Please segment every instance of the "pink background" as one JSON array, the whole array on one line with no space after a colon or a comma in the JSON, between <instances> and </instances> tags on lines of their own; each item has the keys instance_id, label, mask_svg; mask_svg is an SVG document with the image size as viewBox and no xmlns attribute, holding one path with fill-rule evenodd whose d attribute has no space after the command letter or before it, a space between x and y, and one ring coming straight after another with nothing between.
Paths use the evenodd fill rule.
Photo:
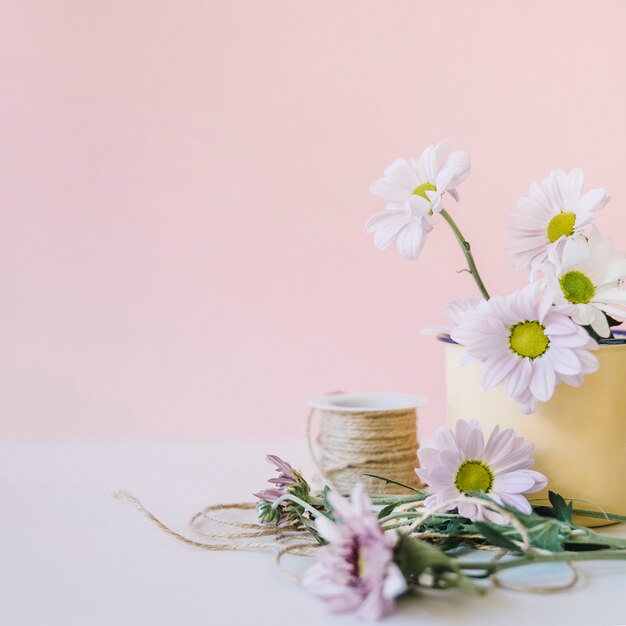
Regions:
<instances>
[{"instance_id":1,"label":"pink background","mask_svg":"<svg viewBox=\"0 0 626 626\"><path fill-rule=\"evenodd\" d=\"M0 42L2 69L0 108L0 437L18 438L302 435L308 397L329 390L393 390L424 394L430 402L422 411L422 433L428 433L444 419L442 350L434 339L419 335L420 328L441 321L439 314L450 298L474 294L460 251L443 223L433 232L418 263L407 262L393 250L380 254L364 231L364 220L383 206L367 189L396 156L413 156L445 136L472 155L473 173L461 189L462 204L450 207L473 246L491 292L510 292L525 280L507 267L505 221L517 198L553 167L583 167L589 188L603 185L614 198L597 220L625 248L626 6L625 1L435 1L209 2L21 0L4 6Z\"/></svg>"}]
</instances>

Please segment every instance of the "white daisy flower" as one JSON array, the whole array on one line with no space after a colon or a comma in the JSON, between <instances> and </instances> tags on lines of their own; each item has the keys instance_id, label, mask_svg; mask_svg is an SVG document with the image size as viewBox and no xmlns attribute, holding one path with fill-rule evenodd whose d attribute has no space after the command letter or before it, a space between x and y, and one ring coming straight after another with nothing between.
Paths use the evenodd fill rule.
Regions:
<instances>
[{"instance_id":1,"label":"white daisy flower","mask_svg":"<svg viewBox=\"0 0 626 626\"><path fill-rule=\"evenodd\" d=\"M455 188L468 177L470 169L469 156L463 151L452 152L446 157L452 143L444 139L435 147L431 146L425 149L420 157L407 160L400 157L385 170L384 177L373 184L370 189L372 193L386 201L386 208L369 219L366 224L366 232L375 234L374 243L379 250L384 251L395 241L402 256L411 260L417 259L424 245L427 235L433 228L432 215L442 210L441 196L448 191L458 202L459 196Z\"/></svg>"},{"instance_id":2,"label":"white daisy flower","mask_svg":"<svg viewBox=\"0 0 626 626\"><path fill-rule=\"evenodd\" d=\"M452 326L435 326L422 329L421 333L425 335L449 335L453 327L461 324L462 320L466 313L475 309L484 300L475 298L464 298L453 300L449 303L444 312L445 317L449 320Z\"/></svg>"},{"instance_id":3,"label":"white daisy flower","mask_svg":"<svg viewBox=\"0 0 626 626\"><path fill-rule=\"evenodd\" d=\"M599 366L597 359L590 351L597 348L597 344L582 327L572 321L566 309L562 306L554 305L550 295L544 294L538 298L536 285L530 285L508 296L494 296L484 304L465 314L460 325L454 328L451 334L453 340L466 346L468 356L484 363L481 382L484 389L488 390L499 384L503 385L505 392L516 401L520 410L527 414L536 411L538 401L547 402L552 396L555 388L561 381L576 387L581 385L585 375L596 371Z\"/></svg>"},{"instance_id":4,"label":"white daisy flower","mask_svg":"<svg viewBox=\"0 0 626 626\"><path fill-rule=\"evenodd\" d=\"M545 261L551 248L561 249L567 238L579 235L592 223L595 212L605 206L609 200L603 188L596 188L582 195L584 175L580 169L574 169L567 174L560 169L556 169L543 179L541 185L532 182L528 197L521 197L517 203L517 210L509 217L509 231L516 240L509 248L511 265L520 271L530 271L535 264Z\"/></svg>"},{"instance_id":5,"label":"white daisy flower","mask_svg":"<svg viewBox=\"0 0 626 626\"><path fill-rule=\"evenodd\" d=\"M498 426L492 431L486 443L480 426L476 420L468 422L459 420L454 431L439 427L435 436L434 447L421 447L418 453L421 468L414 470L434 493L425 500L425 506L439 505L475 491L483 492L500 505L506 504L524 513L531 513L531 506L523 494L538 492L548 484L545 475L531 469L534 463L532 456L534 445L525 443L524 439L516 436L512 428L501 431ZM504 522L501 515L484 507L469 502L451 506L458 507L459 514L474 521L488 520L497 523Z\"/></svg>"},{"instance_id":6,"label":"white daisy flower","mask_svg":"<svg viewBox=\"0 0 626 626\"><path fill-rule=\"evenodd\" d=\"M588 241L585 237L571 238L566 241L561 252L555 249L551 250L547 261L539 266L538 270L544 275L538 283L545 286L556 304L560 304L576 324L589 325L600 337L608 337L612 334L605 314L622 319L626 318L626 311L622 307L626 306L626 291L619 288L626 277L626 254L613 252L613 242L609 239L602 239L598 230L594 227Z\"/></svg>"}]
</instances>

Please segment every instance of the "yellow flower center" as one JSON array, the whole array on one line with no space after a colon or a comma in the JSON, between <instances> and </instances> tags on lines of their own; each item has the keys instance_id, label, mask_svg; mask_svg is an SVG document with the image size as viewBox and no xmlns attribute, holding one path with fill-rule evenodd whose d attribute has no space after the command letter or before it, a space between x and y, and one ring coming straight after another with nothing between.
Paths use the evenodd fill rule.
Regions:
<instances>
[{"instance_id":1,"label":"yellow flower center","mask_svg":"<svg viewBox=\"0 0 626 626\"><path fill-rule=\"evenodd\" d=\"M455 485L460 492L467 493L474 491L480 491L486 493L490 491L493 485L494 477L491 469L480 460L465 460L459 468L455 477Z\"/></svg>"},{"instance_id":2,"label":"yellow flower center","mask_svg":"<svg viewBox=\"0 0 626 626\"><path fill-rule=\"evenodd\" d=\"M363 547L359 547L357 555L357 570L359 578L363 578L367 573L366 560Z\"/></svg>"},{"instance_id":3,"label":"yellow flower center","mask_svg":"<svg viewBox=\"0 0 626 626\"><path fill-rule=\"evenodd\" d=\"M430 202L430 200L425 191L436 191L436 186L428 182L418 185L412 192L412 194L420 196Z\"/></svg>"},{"instance_id":4,"label":"yellow flower center","mask_svg":"<svg viewBox=\"0 0 626 626\"><path fill-rule=\"evenodd\" d=\"M571 212L562 212L552 218L547 227L547 235L550 242L556 242L562 235L571 236L574 232L574 228L576 219L576 215Z\"/></svg>"},{"instance_id":5,"label":"yellow flower center","mask_svg":"<svg viewBox=\"0 0 626 626\"><path fill-rule=\"evenodd\" d=\"M537 321L527 321L517 324L512 327L509 341L511 349L519 356L534 359L544 354L548 348L550 341L544 331L545 327Z\"/></svg>"},{"instance_id":6,"label":"yellow flower center","mask_svg":"<svg viewBox=\"0 0 626 626\"><path fill-rule=\"evenodd\" d=\"M579 271L571 271L562 276L560 283L565 298L570 302L576 304L587 303L592 299L595 294L595 287L592 281L586 275Z\"/></svg>"}]
</instances>

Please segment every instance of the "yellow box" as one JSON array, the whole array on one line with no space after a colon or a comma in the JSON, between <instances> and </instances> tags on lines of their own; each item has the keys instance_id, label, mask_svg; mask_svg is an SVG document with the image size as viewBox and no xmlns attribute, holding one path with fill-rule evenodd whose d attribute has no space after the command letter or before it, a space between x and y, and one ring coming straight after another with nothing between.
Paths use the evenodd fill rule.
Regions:
<instances>
[{"instance_id":1,"label":"yellow box","mask_svg":"<svg viewBox=\"0 0 626 626\"><path fill-rule=\"evenodd\" d=\"M537 494L529 494L529 498L546 498L548 489L560 493L565 499L580 498L590 503L575 502L575 507L589 509L600 508L606 512L626 514L626 344L602 345L596 353L600 363L600 370L587 376L579 389L562 384L557 387L551 401L540 404L536 413L529 415L522 414L500 386L485 392L480 384L481 362L461 367L459 362L465 347L452 343L445 343L446 357L446 384L448 424L452 427L459 419L476 419L487 434L498 424L502 428L513 428L517 434L535 445L535 469L545 474L549 482L547 489ZM590 518L578 518L576 522L589 526L600 526L608 523Z\"/></svg>"}]
</instances>

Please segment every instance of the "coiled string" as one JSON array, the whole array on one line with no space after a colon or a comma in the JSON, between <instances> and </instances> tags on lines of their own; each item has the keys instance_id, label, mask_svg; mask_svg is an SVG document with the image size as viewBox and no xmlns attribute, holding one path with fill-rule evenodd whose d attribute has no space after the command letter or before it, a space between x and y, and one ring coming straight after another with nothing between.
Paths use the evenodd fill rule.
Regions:
<instances>
[{"instance_id":1,"label":"coiled string","mask_svg":"<svg viewBox=\"0 0 626 626\"><path fill-rule=\"evenodd\" d=\"M412 409L351 412L320 410L320 425L316 452L312 436L313 419L317 409L311 409L307 422L307 436L310 452L324 482L341 493L349 493L356 482L361 479L370 493L374 492L383 494L406 493L406 489L390 483L385 485L380 481L363 475L372 474L385 477L418 489L422 485L414 471L418 465L417 452L418 446L415 408Z\"/></svg>"}]
</instances>

